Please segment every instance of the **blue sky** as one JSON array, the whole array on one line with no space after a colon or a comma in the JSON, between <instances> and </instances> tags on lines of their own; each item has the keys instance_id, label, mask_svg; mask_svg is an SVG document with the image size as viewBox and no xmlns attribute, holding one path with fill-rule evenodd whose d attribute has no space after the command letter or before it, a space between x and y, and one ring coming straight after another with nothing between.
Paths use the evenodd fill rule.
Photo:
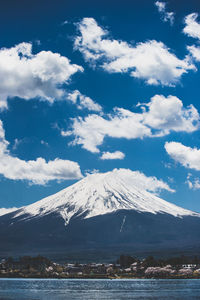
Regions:
<instances>
[{"instance_id":1,"label":"blue sky","mask_svg":"<svg viewBox=\"0 0 200 300\"><path fill-rule=\"evenodd\" d=\"M200 212L200 146L199 121L200 107L199 100L200 88L199 81L200 63L200 5L198 1L160 1L142 0L127 1L59 1L20 1L20 4L9 1L1 4L0 17L0 187L0 207L7 207L27 205L70 185L89 172L96 170L104 172L119 168L127 168L144 173L146 177L155 176L161 197L183 207Z\"/></svg>"}]
</instances>

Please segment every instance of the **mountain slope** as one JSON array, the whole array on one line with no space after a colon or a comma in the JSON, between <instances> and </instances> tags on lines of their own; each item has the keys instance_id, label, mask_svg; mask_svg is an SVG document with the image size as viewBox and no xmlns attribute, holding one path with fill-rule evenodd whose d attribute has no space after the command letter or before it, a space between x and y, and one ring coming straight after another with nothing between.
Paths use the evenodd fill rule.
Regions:
<instances>
[{"instance_id":1,"label":"mountain slope","mask_svg":"<svg viewBox=\"0 0 200 300\"><path fill-rule=\"evenodd\" d=\"M121 209L130 210L134 210L138 212L149 212L154 214L159 213L166 213L175 216L184 216L189 215L197 216L198 214L169 203L142 189L133 185L135 181L135 173L129 170L123 169L116 169L111 172L95 174L90 175L73 185L49 197L43 199L33 204L16 211L16 217L24 215L29 215L25 218L40 217L52 213L59 213L65 221L65 224L68 224L71 218L75 215L79 216L84 215L84 218L88 218L113 212Z\"/></svg>"},{"instance_id":2,"label":"mountain slope","mask_svg":"<svg viewBox=\"0 0 200 300\"><path fill-rule=\"evenodd\" d=\"M200 246L200 214L178 207L159 198L141 187L140 182L136 182L137 173L124 169L116 170L110 172L90 175L73 185L51 196L0 217L0 256L7 254L33 254L40 253L45 255L50 254L54 256L78 252L79 259L85 258L91 250L97 257L99 252L113 256L116 253L126 252L131 253L145 251L172 251L176 249L189 249L194 246Z\"/></svg>"},{"instance_id":3,"label":"mountain slope","mask_svg":"<svg viewBox=\"0 0 200 300\"><path fill-rule=\"evenodd\" d=\"M0 208L0 216L3 215L10 213L14 211L18 210L18 208L14 207L10 208Z\"/></svg>"}]
</instances>

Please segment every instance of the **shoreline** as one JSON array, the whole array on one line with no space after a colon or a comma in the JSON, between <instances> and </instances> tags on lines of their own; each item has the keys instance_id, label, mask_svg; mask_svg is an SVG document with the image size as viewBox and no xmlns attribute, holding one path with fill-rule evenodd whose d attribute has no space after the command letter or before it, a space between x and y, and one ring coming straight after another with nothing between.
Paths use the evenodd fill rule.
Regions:
<instances>
[{"instance_id":1,"label":"shoreline","mask_svg":"<svg viewBox=\"0 0 200 300\"><path fill-rule=\"evenodd\" d=\"M34 276L30 277L19 277L15 276L17 277L0 277L0 280L4 279L7 280L18 279L22 279L26 280L27 279L38 280L42 279L41 280L78 280L188 280L186 279L200 280L200 277L183 277L179 276L175 277L130 277L110 277L112 276L104 277L81 277L39 277Z\"/></svg>"}]
</instances>

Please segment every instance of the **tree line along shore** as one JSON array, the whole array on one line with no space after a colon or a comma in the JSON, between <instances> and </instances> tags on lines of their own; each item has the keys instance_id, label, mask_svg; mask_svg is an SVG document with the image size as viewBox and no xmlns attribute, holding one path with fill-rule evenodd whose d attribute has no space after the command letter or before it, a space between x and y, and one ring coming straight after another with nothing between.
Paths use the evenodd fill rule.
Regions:
<instances>
[{"instance_id":1,"label":"tree line along shore","mask_svg":"<svg viewBox=\"0 0 200 300\"><path fill-rule=\"evenodd\" d=\"M143 259L138 259L128 255L121 255L117 261L113 263L86 263L84 264L67 262L60 264L56 263L45 257L41 256L32 257L30 256L24 256L17 259L10 257L2 259L0 263L0 278L67 278L108 278L112 279L117 278L175 278L200 278L200 257L197 256L191 257L182 256L178 257L173 257L166 259L157 259L151 256L149 256Z\"/></svg>"}]
</instances>

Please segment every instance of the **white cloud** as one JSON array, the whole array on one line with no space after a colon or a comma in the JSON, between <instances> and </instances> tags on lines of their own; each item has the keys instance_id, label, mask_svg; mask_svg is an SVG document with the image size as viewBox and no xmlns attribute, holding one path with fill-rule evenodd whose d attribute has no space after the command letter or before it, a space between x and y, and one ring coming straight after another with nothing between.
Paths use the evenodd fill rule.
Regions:
<instances>
[{"instance_id":1,"label":"white cloud","mask_svg":"<svg viewBox=\"0 0 200 300\"><path fill-rule=\"evenodd\" d=\"M192 187L191 188L195 190L200 189L200 181L197 177L193 183L192 181Z\"/></svg>"},{"instance_id":2,"label":"white cloud","mask_svg":"<svg viewBox=\"0 0 200 300\"><path fill-rule=\"evenodd\" d=\"M171 163L167 163L165 162L163 163L165 168L171 169L172 168L172 164Z\"/></svg>"},{"instance_id":3,"label":"white cloud","mask_svg":"<svg viewBox=\"0 0 200 300\"><path fill-rule=\"evenodd\" d=\"M13 148L13 150L16 150L17 149L19 145L23 143L23 139L17 139L17 137L14 141Z\"/></svg>"},{"instance_id":4,"label":"white cloud","mask_svg":"<svg viewBox=\"0 0 200 300\"><path fill-rule=\"evenodd\" d=\"M179 142L168 142L165 144L165 148L167 152L175 161L179 163L183 166L187 168L188 168L200 171L200 150L196 148L187 147Z\"/></svg>"},{"instance_id":5,"label":"white cloud","mask_svg":"<svg viewBox=\"0 0 200 300\"><path fill-rule=\"evenodd\" d=\"M196 13L192 13L185 17L185 22L186 26L184 27L183 32L189 36L198 39L200 42L200 23L197 22L198 14ZM190 45L192 46L187 46L187 49L192 57L197 61L200 61L200 47L195 45Z\"/></svg>"},{"instance_id":6,"label":"white cloud","mask_svg":"<svg viewBox=\"0 0 200 300\"><path fill-rule=\"evenodd\" d=\"M174 22L174 13L172 12L167 12L166 9L166 4L165 2L157 1L156 0L155 4L158 10L161 15L161 17L164 22L168 22L169 21L172 26Z\"/></svg>"},{"instance_id":7,"label":"white cloud","mask_svg":"<svg viewBox=\"0 0 200 300\"><path fill-rule=\"evenodd\" d=\"M188 173L187 178L185 183L188 185L189 189L196 190L200 189L200 182L199 178L192 179L192 174Z\"/></svg>"},{"instance_id":8,"label":"white cloud","mask_svg":"<svg viewBox=\"0 0 200 300\"><path fill-rule=\"evenodd\" d=\"M77 90L75 90L67 95L67 99L71 101L74 104L76 104L78 109L87 109L91 111L95 111L99 112L102 111L102 107L98 104L94 102L91 98L82 94Z\"/></svg>"},{"instance_id":9,"label":"white cloud","mask_svg":"<svg viewBox=\"0 0 200 300\"><path fill-rule=\"evenodd\" d=\"M147 105L148 111L143 113L144 119L143 123L154 129L160 130L160 135L165 135L172 131L181 132L179 131L192 132L198 129L199 125L199 114L195 107L191 105L185 108L184 108L181 100L175 96L171 96L165 97L162 95L155 95Z\"/></svg>"},{"instance_id":10,"label":"white cloud","mask_svg":"<svg viewBox=\"0 0 200 300\"><path fill-rule=\"evenodd\" d=\"M44 184L51 180L59 180L78 179L82 177L79 164L72 161L59 159L57 158L54 160L48 162L43 158L40 157L35 160L31 160L27 161L20 159L11 155L8 149L9 142L5 138L5 134L2 121L0 119L0 174L9 179L18 180L27 180L34 184Z\"/></svg>"},{"instance_id":11,"label":"white cloud","mask_svg":"<svg viewBox=\"0 0 200 300\"><path fill-rule=\"evenodd\" d=\"M189 180L188 179L188 184L189 188L195 190L200 189L200 181L197 177L194 181L195 182L193 182Z\"/></svg>"},{"instance_id":12,"label":"white cloud","mask_svg":"<svg viewBox=\"0 0 200 300\"><path fill-rule=\"evenodd\" d=\"M68 136L72 135L76 137L72 143L74 145L78 144L89 151L94 152L99 152L98 146L100 146L103 142L105 137L120 138L132 139L148 137L157 137L167 135L172 131L179 132L193 132L199 128L199 116L198 112L193 105L184 108L181 100L174 96L165 97L162 95L155 95L148 103L140 105L142 108L142 113L137 113L121 108L115 108L112 114L109 114L104 116L100 116L96 114L90 114L84 118L80 117L73 119L72 130L70 131L63 131L60 133L64 136Z\"/></svg>"},{"instance_id":13,"label":"white cloud","mask_svg":"<svg viewBox=\"0 0 200 300\"><path fill-rule=\"evenodd\" d=\"M32 54L32 44L28 43L22 43L8 49L4 48L0 49L0 109L4 109L7 108L7 98L18 97L28 100L37 97L52 103L57 99L64 97L64 91L61 86L64 84L69 82L71 76L78 71L83 71L82 67L75 64L71 64L68 58L60 55L60 54L49 51L42 51L36 54Z\"/></svg>"},{"instance_id":14,"label":"white cloud","mask_svg":"<svg viewBox=\"0 0 200 300\"><path fill-rule=\"evenodd\" d=\"M47 142L43 140L41 140L41 144L47 146L48 147L49 146L48 142Z\"/></svg>"},{"instance_id":15,"label":"white cloud","mask_svg":"<svg viewBox=\"0 0 200 300\"><path fill-rule=\"evenodd\" d=\"M102 156L99 158L103 160L107 160L120 159L120 160L124 159L125 155L123 152L119 151L114 151L116 152L103 152Z\"/></svg>"},{"instance_id":16,"label":"white cloud","mask_svg":"<svg viewBox=\"0 0 200 300\"><path fill-rule=\"evenodd\" d=\"M187 15L184 20L186 25L183 30L184 33L189 36L198 39L200 39L200 23L197 22L198 14L196 13L192 13L188 15Z\"/></svg>"},{"instance_id":17,"label":"white cloud","mask_svg":"<svg viewBox=\"0 0 200 300\"><path fill-rule=\"evenodd\" d=\"M73 120L72 131L62 132L60 133L64 136L68 136L73 134L75 137L73 144L80 144L85 149L92 152L99 152L98 146L102 144L105 136L117 138L125 138L129 139L142 137L151 135L151 130L141 123L142 116L136 114L124 109L116 108L114 111L113 115L109 115L105 118L101 116L94 114L90 115L85 118L78 117Z\"/></svg>"},{"instance_id":18,"label":"white cloud","mask_svg":"<svg viewBox=\"0 0 200 300\"><path fill-rule=\"evenodd\" d=\"M159 12L162 13L160 12L165 12L166 8L166 3L164 2L156 1L155 4L158 9Z\"/></svg>"},{"instance_id":19,"label":"white cloud","mask_svg":"<svg viewBox=\"0 0 200 300\"><path fill-rule=\"evenodd\" d=\"M66 25L70 23L68 20L66 20L60 24L63 25L61 26Z\"/></svg>"},{"instance_id":20,"label":"white cloud","mask_svg":"<svg viewBox=\"0 0 200 300\"><path fill-rule=\"evenodd\" d=\"M187 46L187 49L196 61L200 61L200 47L198 47L194 45L190 46Z\"/></svg>"},{"instance_id":21,"label":"white cloud","mask_svg":"<svg viewBox=\"0 0 200 300\"><path fill-rule=\"evenodd\" d=\"M139 43L135 46L131 45L124 41L111 39L108 38L108 32L100 27L93 18L85 18L77 25L80 32L80 36L76 37L74 45L76 50L77 49L82 52L86 61L93 63L100 62L101 67L108 72L116 72L123 73L128 72L131 76L145 80L147 84L154 85L162 84L168 86L174 86L180 79L182 75L192 69L195 70L194 65L190 63L187 57L182 60L177 58L162 42L158 42L154 40L147 41L143 43Z\"/></svg>"},{"instance_id":22,"label":"white cloud","mask_svg":"<svg viewBox=\"0 0 200 300\"><path fill-rule=\"evenodd\" d=\"M194 190L200 189L200 180L199 179L195 179L194 183L193 184L193 189L196 189Z\"/></svg>"}]
</instances>

